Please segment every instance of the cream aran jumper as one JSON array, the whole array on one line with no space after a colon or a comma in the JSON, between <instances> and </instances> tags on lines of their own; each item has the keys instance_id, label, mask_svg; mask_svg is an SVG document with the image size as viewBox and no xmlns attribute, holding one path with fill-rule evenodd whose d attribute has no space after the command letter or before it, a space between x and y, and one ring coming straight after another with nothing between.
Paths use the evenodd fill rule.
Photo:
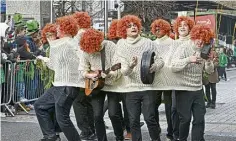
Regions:
<instances>
[{"instance_id":1,"label":"cream aran jumper","mask_svg":"<svg viewBox=\"0 0 236 141\"><path fill-rule=\"evenodd\" d=\"M157 43L155 50L160 53L160 57L162 58L164 62L164 66L163 67L160 71L160 72L155 74L155 78L153 84L153 89L158 90L169 90L173 89L170 82L170 76L172 72L170 68L168 66L168 62L171 62L168 60L170 60L172 48L174 44L174 40L169 37L166 35L161 38L157 38L157 39L153 41L156 45ZM176 48L178 47L173 47Z\"/></svg>"},{"instance_id":2,"label":"cream aran jumper","mask_svg":"<svg viewBox=\"0 0 236 141\"><path fill-rule=\"evenodd\" d=\"M90 54L85 52L83 52L80 62L79 70L81 71L81 70L85 72L83 76L85 77L85 74L89 72L89 71L102 70L101 59L101 52L98 52ZM104 40L102 43L102 49L105 48L105 67L106 69L110 68L113 64L114 55L116 50L116 43L115 45L112 41ZM101 90L106 91L114 91L115 88L116 90L117 85L113 85L113 81L117 78L119 74L118 71L112 71L109 73L113 76L105 78L105 85L103 89Z\"/></svg>"},{"instance_id":3,"label":"cream aran jumper","mask_svg":"<svg viewBox=\"0 0 236 141\"><path fill-rule=\"evenodd\" d=\"M190 58L189 57L194 55L195 54L199 56L200 56L201 49L196 47L193 42L193 41L190 40L179 46L177 51L173 54L173 57L171 61L171 69L175 76L174 78L177 80L173 80L173 81L177 84L173 86L174 91L175 90L183 90L192 91L201 90L202 88L202 74L204 68L206 72L210 74L214 71L214 65L212 61L208 61L204 60L199 64L193 63L190 62ZM168 76L170 77L169 81L172 81L172 76L173 75Z\"/></svg>"},{"instance_id":4,"label":"cream aran jumper","mask_svg":"<svg viewBox=\"0 0 236 141\"><path fill-rule=\"evenodd\" d=\"M77 47L76 49L77 49L76 53L77 53L79 59L82 57L83 53L83 52L80 48L80 42L82 35L86 30L87 29L82 29L78 30L78 31L76 35L75 37L74 35L74 39ZM79 81L78 86L82 88L86 87L85 86L85 80L83 76L84 71L80 70L78 70L79 75L78 77Z\"/></svg>"},{"instance_id":5,"label":"cream aran jumper","mask_svg":"<svg viewBox=\"0 0 236 141\"><path fill-rule=\"evenodd\" d=\"M138 36L138 37L134 39L132 38L127 37L126 39L120 39L117 44L117 48L116 53L115 60L120 62L121 64L121 74L122 74L121 78L117 81L116 85L118 86L118 91L121 92L131 92L140 91L153 90L153 85L151 84L143 84L141 80L140 73L141 64L141 60L143 52L150 50L156 52L155 63L155 70L156 74L157 74L164 64L163 60L159 57L159 52L155 51L156 45L152 41L143 37ZM132 69L130 68L130 64L132 60L133 56L134 58L136 55L138 64Z\"/></svg>"},{"instance_id":6,"label":"cream aran jumper","mask_svg":"<svg viewBox=\"0 0 236 141\"><path fill-rule=\"evenodd\" d=\"M78 56L76 52L77 51L77 47L75 42L73 38L67 37L66 37L52 41L48 42L50 43L50 52L48 66L55 72L53 85L56 86L71 86L78 87L79 82L79 78L78 80L80 74L78 71L79 64L79 60Z\"/></svg>"}]
</instances>

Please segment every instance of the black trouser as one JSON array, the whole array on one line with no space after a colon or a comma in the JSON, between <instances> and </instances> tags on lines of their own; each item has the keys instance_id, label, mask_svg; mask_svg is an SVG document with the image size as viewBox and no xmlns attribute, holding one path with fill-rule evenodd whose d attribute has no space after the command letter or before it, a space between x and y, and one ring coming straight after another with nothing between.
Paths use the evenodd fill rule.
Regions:
<instances>
[{"instance_id":1,"label":"black trouser","mask_svg":"<svg viewBox=\"0 0 236 141\"><path fill-rule=\"evenodd\" d=\"M124 115L123 122L125 123L123 123L127 132L130 133L131 132L130 129L130 124L129 117L127 109L126 100L126 94L121 94L121 100L123 104L123 109Z\"/></svg>"},{"instance_id":2,"label":"black trouser","mask_svg":"<svg viewBox=\"0 0 236 141\"><path fill-rule=\"evenodd\" d=\"M172 138L173 138L173 132L172 121L171 117L172 113L171 111L172 107L172 91L158 91L157 98L156 109L155 107L156 113L156 120L160 128L159 121L159 111L158 109L161 104L162 100L162 92L164 96L165 107L165 110L167 122L167 137Z\"/></svg>"},{"instance_id":3,"label":"black trouser","mask_svg":"<svg viewBox=\"0 0 236 141\"><path fill-rule=\"evenodd\" d=\"M210 83L210 82L206 85L205 86L206 90L206 94L208 101L208 103L212 103L215 104L216 100L216 83ZM211 100L211 96L212 94L212 98Z\"/></svg>"},{"instance_id":4,"label":"black trouser","mask_svg":"<svg viewBox=\"0 0 236 141\"><path fill-rule=\"evenodd\" d=\"M142 137L140 124L140 120L141 108L143 111L144 119L146 123L152 140L156 140L159 138L160 134L160 130L155 118L155 114L156 96L156 91L142 91L140 92L130 92L126 94L126 104L129 116L131 131L132 137L132 141L142 141Z\"/></svg>"},{"instance_id":5,"label":"black trouser","mask_svg":"<svg viewBox=\"0 0 236 141\"><path fill-rule=\"evenodd\" d=\"M79 96L75 99L73 103L73 107L78 128L82 131L82 133L89 136L90 135L94 133L95 133L94 120L93 113L93 109L91 103L91 98L85 95L84 91L80 91Z\"/></svg>"},{"instance_id":6,"label":"black trouser","mask_svg":"<svg viewBox=\"0 0 236 141\"><path fill-rule=\"evenodd\" d=\"M80 141L80 137L78 133L70 119L70 115L69 117L71 107L73 102L76 98L77 97L79 92L79 88L66 86L56 87L54 86L46 91L35 103L34 105L37 118L44 136L46 138L52 137L56 135L55 122L54 123L51 117L51 113L54 109L56 114L56 119L58 123L58 124L68 140L69 141Z\"/></svg>"},{"instance_id":7,"label":"black trouser","mask_svg":"<svg viewBox=\"0 0 236 141\"><path fill-rule=\"evenodd\" d=\"M128 113L126 106L125 97L126 99L125 95L126 96L125 94L120 94L120 101L122 101L124 115L123 117L122 111L121 104L118 105L120 105L119 107L120 111L119 114L120 112L120 117L122 121L122 125L124 129L125 128L128 133L130 133L130 124L129 120ZM104 105L104 109L103 107L104 116L105 114L108 109L108 100L105 100Z\"/></svg>"},{"instance_id":8,"label":"black trouser","mask_svg":"<svg viewBox=\"0 0 236 141\"><path fill-rule=\"evenodd\" d=\"M179 137L180 141L187 141L187 139L189 134L189 130L191 119L192 114L193 116L192 129L192 141L204 141L205 120L205 118L204 118L206 111L205 107L204 96L201 89L197 91L176 91L176 98L177 104L176 102L177 111L179 114L180 121L179 130Z\"/></svg>"},{"instance_id":9,"label":"black trouser","mask_svg":"<svg viewBox=\"0 0 236 141\"><path fill-rule=\"evenodd\" d=\"M226 72L226 68L225 67L221 67L218 69L220 69L219 73L220 71L219 76L221 76L222 79L223 75L225 79L227 79Z\"/></svg>"},{"instance_id":10,"label":"black trouser","mask_svg":"<svg viewBox=\"0 0 236 141\"><path fill-rule=\"evenodd\" d=\"M114 131L115 137L116 135L116 140L122 140L124 139L123 134L122 121L120 117L120 112L119 97L119 93L106 92L102 91L99 94L92 96L92 104L94 113L95 127L97 135L98 141L107 141L106 131L103 116L104 118L103 110L105 98L105 97L107 93L108 99L108 113L111 120Z\"/></svg>"},{"instance_id":11,"label":"black trouser","mask_svg":"<svg viewBox=\"0 0 236 141\"><path fill-rule=\"evenodd\" d=\"M180 120L179 122L179 117L176 106L176 98L175 91L173 91L172 96L172 113L171 117L172 119L173 133L173 137L175 140L179 139L179 124Z\"/></svg>"}]
</instances>

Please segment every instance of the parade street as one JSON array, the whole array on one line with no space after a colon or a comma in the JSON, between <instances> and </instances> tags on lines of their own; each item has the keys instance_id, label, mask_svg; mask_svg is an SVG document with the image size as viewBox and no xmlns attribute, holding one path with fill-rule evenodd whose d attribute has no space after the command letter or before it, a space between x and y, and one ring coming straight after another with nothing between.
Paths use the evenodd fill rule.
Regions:
<instances>
[{"instance_id":1,"label":"parade street","mask_svg":"<svg viewBox=\"0 0 236 141\"><path fill-rule=\"evenodd\" d=\"M205 137L206 141L236 141L236 98L236 68L227 71L228 81L221 80L217 85L217 92L216 109L207 109L206 115L205 117L206 121L205 128ZM26 114L23 112L19 114L14 117L6 117L1 119L1 141L37 141L42 138L42 134L34 112L35 111L30 111L30 113ZM166 136L165 138L167 124L166 122L164 107L163 103L160 107L160 123L162 130L162 136L161 134L162 141L166 141ZM109 118L106 113L105 120L106 124L109 128L107 129L108 141L115 141L114 135L111 123ZM148 134L148 130L146 124L142 127L143 139L145 141L149 141L150 139ZM71 112L71 118L74 124L78 130L75 119L74 114L72 109ZM61 134L62 141L66 141L65 135ZM143 116L141 120L143 122Z\"/></svg>"}]
</instances>

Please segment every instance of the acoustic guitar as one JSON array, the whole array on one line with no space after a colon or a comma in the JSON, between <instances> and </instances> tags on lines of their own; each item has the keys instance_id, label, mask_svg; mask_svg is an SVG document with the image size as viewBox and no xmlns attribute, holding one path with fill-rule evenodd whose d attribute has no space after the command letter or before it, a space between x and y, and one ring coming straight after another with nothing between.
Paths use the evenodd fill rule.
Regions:
<instances>
[{"instance_id":1,"label":"acoustic guitar","mask_svg":"<svg viewBox=\"0 0 236 141\"><path fill-rule=\"evenodd\" d=\"M104 87L105 83L105 78L102 78L101 75L99 75L100 77L96 80L95 81L89 78L86 78L85 81L85 92L86 96L88 96L92 94L93 93L95 94L99 92L99 90L100 90ZM111 71L115 71L121 68L121 63L118 63L114 65L103 72L103 73L107 74ZM92 70L90 73L94 73ZM100 74L101 74L102 71L99 71Z\"/></svg>"}]
</instances>

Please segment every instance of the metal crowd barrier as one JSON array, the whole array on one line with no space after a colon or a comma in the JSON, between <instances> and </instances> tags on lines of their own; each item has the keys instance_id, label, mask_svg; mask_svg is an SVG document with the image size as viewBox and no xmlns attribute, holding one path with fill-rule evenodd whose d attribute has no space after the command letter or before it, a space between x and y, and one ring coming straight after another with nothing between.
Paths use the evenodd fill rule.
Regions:
<instances>
[{"instance_id":1,"label":"metal crowd barrier","mask_svg":"<svg viewBox=\"0 0 236 141\"><path fill-rule=\"evenodd\" d=\"M10 61L7 60L5 64L1 65L0 72L1 70L1 108L5 108L4 110L9 112L12 116L14 116L13 112L10 110L9 105L12 100L13 94L13 84L12 82L13 78L14 64Z\"/></svg>"},{"instance_id":2,"label":"metal crowd barrier","mask_svg":"<svg viewBox=\"0 0 236 141\"><path fill-rule=\"evenodd\" d=\"M6 84L7 84L6 90L1 92L1 93L5 99L3 99L4 101L5 102L0 105L4 105L8 111L13 116L14 116L13 112L8 108L7 108L11 101L14 105L15 109L22 108L27 114L28 112L26 106L27 105L33 104L33 102L37 100L44 92L44 82L41 78L41 70L37 68L34 62L34 60L24 60L13 64L8 61L9 63L4 64L9 66L7 68L4 72L9 73L10 75L10 80L9 78Z\"/></svg>"}]
</instances>

